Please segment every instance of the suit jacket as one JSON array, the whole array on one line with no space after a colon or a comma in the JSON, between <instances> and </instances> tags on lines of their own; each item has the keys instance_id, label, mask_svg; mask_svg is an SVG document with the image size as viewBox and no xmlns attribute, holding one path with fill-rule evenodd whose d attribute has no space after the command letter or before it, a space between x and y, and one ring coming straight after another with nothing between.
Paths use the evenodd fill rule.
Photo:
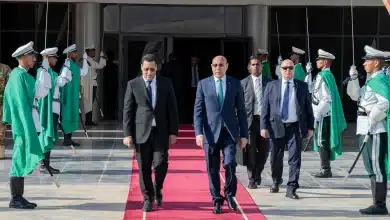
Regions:
<instances>
[{"instance_id":1,"label":"suit jacket","mask_svg":"<svg viewBox=\"0 0 390 220\"><path fill-rule=\"evenodd\" d=\"M246 111L248 124L248 128L250 129L253 121L254 110L255 102L255 94L252 76L250 75L242 80L241 81L241 85L243 89L244 95L244 100ZM267 83L271 81L269 78L262 75L262 94L264 100L264 94Z\"/></svg>"},{"instance_id":2,"label":"suit jacket","mask_svg":"<svg viewBox=\"0 0 390 220\"><path fill-rule=\"evenodd\" d=\"M149 138L152 127L152 120L155 118L156 125L158 132L156 133L157 143L161 143L162 147L169 147L169 135L178 135L178 116L176 100L173 88L171 81L167 78L156 75L156 105L153 110L152 102L148 96L147 93L145 82L142 76L136 78L128 82L124 101L123 118L123 128L125 137L132 136L136 144L141 144L146 142Z\"/></svg>"},{"instance_id":3,"label":"suit jacket","mask_svg":"<svg viewBox=\"0 0 390 220\"><path fill-rule=\"evenodd\" d=\"M219 138L223 123L224 123L233 140L236 141L240 137L248 137L248 128L242 88L239 81L226 75L226 93L222 108L219 106L216 90L214 76L211 76L200 81L198 85L194 109L194 119L195 135L205 135L205 143L211 145L215 145Z\"/></svg>"},{"instance_id":4,"label":"suit jacket","mask_svg":"<svg viewBox=\"0 0 390 220\"><path fill-rule=\"evenodd\" d=\"M285 132L284 125L281 118L280 106L281 96L281 88L282 80L280 79L268 83L265 90L260 119L260 129L268 129L271 139L277 138L281 138L285 136ZM313 130L314 123L314 119L312 107L307 83L294 79L294 86L296 97L296 104L297 112L300 134L302 138L306 137L309 129Z\"/></svg>"}]
</instances>

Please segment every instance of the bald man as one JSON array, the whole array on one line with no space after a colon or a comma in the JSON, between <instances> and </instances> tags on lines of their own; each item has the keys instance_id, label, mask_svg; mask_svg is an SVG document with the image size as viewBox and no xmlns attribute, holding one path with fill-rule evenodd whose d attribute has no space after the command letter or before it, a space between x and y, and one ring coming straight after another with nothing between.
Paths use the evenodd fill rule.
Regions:
<instances>
[{"instance_id":1,"label":"bald man","mask_svg":"<svg viewBox=\"0 0 390 220\"><path fill-rule=\"evenodd\" d=\"M270 159L273 183L270 189L270 193L277 193L282 182L283 160L285 147L287 146L289 153L288 163L289 165L289 179L287 183L287 188L286 197L293 199L300 199L296 192L299 187L299 178L301 163L301 139L313 136L314 117L309 94L308 85L304 82L294 78L294 63L290 60L285 60L280 64L282 78L268 83L264 92L262 107L260 117L260 122L261 136L264 138L270 138L271 154Z\"/></svg>"},{"instance_id":2,"label":"bald man","mask_svg":"<svg viewBox=\"0 0 390 220\"><path fill-rule=\"evenodd\" d=\"M238 142L241 149L245 147L248 141L248 128L242 88L240 82L232 77L226 76L228 65L226 58L222 56L217 56L212 61L211 67L213 75L200 81L197 88L194 110L194 123L197 145L204 149L209 180L214 209L213 214L220 214L222 211L222 204L226 198L229 209L234 211L238 208L233 198L235 197L237 189L237 180L235 174L237 165L235 159L237 149L236 147ZM223 166L226 172L225 175L224 198L220 192L220 151L223 151Z\"/></svg>"}]
</instances>

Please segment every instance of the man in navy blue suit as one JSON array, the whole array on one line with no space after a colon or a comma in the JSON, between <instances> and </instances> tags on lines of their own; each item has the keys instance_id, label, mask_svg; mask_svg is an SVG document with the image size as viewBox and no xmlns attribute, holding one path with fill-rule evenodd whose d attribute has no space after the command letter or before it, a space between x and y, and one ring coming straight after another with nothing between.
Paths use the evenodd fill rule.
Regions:
<instances>
[{"instance_id":1,"label":"man in navy blue suit","mask_svg":"<svg viewBox=\"0 0 390 220\"><path fill-rule=\"evenodd\" d=\"M201 80L198 85L194 109L194 125L197 145L203 148L205 152L206 164L209 178L210 190L214 206L213 213L218 214L222 212L222 207L224 200L226 199L230 210L237 210L237 205L234 198L237 190L237 180L235 174L237 164L235 160L237 149L237 142L241 149L245 147L248 141L248 128L242 88L240 82L232 77L226 76L226 72L228 65L226 58L222 56L216 56L212 61L212 66L213 76ZM223 166L225 170L225 181L224 192L225 198L220 194L220 150L223 154Z\"/></svg>"},{"instance_id":2,"label":"man in navy blue suit","mask_svg":"<svg viewBox=\"0 0 390 220\"><path fill-rule=\"evenodd\" d=\"M277 193L282 182L283 163L284 151L287 145L289 153L288 163L289 165L289 179L287 183L287 190L286 197L294 199L299 199L296 191L299 187L299 178L301 163L301 139L313 136L314 119L312 107L307 83L293 79L294 75L294 63L290 60L284 60L281 64L281 71L282 79L276 80L268 83L265 90L260 117L261 136L265 138L270 138L271 150L271 154L270 159L273 183L270 189L270 193Z\"/></svg>"}]
</instances>

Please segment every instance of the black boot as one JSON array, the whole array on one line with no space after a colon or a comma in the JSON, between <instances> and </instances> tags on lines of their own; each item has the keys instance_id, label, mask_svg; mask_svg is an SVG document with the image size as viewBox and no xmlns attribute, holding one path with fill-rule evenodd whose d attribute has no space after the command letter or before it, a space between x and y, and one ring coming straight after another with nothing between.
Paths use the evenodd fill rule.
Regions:
<instances>
[{"instance_id":1,"label":"black boot","mask_svg":"<svg viewBox=\"0 0 390 220\"><path fill-rule=\"evenodd\" d=\"M28 202L24 197L23 199L24 187L24 178L22 177L11 177L10 180L10 184L11 196L12 198L9 204L9 208L22 209L33 209L37 207L37 204Z\"/></svg>"},{"instance_id":2,"label":"black boot","mask_svg":"<svg viewBox=\"0 0 390 220\"><path fill-rule=\"evenodd\" d=\"M332 175L330 163L330 150L329 150L325 147L318 147L320 148L319 150L321 162L321 169L319 173L314 174L314 177L319 178L328 178L332 177Z\"/></svg>"},{"instance_id":3,"label":"black boot","mask_svg":"<svg viewBox=\"0 0 390 220\"><path fill-rule=\"evenodd\" d=\"M386 206L387 188L387 182L381 183L372 181L372 182L373 204L367 208L363 209L360 209L359 212L364 215L388 215L388 210Z\"/></svg>"},{"instance_id":4,"label":"black boot","mask_svg":"<svg viewBox=\"0 0 390 220\"><path fill-rule=\"evenodd\" d=\"M85 125L88 126L96 126L97 124L93 122L92 117L92 112L93 111L89 112L84 116L86 116L86 120Z\"/></svg>"},{"instance_id":5,"label":"black boot","mask_svg":"<svg viewBox=\"0 0 390 220\"><path fill-rule=\"evenodd\" d=\"M68 133L70 134L64 134L64 139L63 146L72 146L70 145L76 146L80 146L80 144L73 141L72 138L72 133Z\"/></svg>"},{"instance_id":6,"label":"black boot","mask_svg":"<svg viewBox=\"0 0 390 220\"><path fill-rule=\"evenodd\" d=\"M45 159L42 160L41 163L40 171L43 172L47 172L47 170L45 164L45 162L48 167L47 167L52 173L53 174L59 174L60 172L61 171L50 166L50 157L51 151L48 152L44 153Z\"/></svg>"}]
</instances>

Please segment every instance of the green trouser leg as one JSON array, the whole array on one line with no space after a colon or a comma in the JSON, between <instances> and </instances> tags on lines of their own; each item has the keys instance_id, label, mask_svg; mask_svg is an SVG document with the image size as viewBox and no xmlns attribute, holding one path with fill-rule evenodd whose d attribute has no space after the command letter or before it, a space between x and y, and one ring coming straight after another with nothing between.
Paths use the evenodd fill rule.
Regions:
<instances>
[{"instance_id":1,"label":"green trouser leg","mask_svg":"<svg viewBox=\"0 0 390 220\"><path fill-rule=\"evenodd\" d=\"M373 215L387 215L388 211L386 206L387 188L387 176L385 167L385 163L388 145L387 138L387 133L376 134L370 135L370 138L362 152L362 156L364 165L369 177L371 180L371 187L373 199L373 205L372 205L365 209L361 209L360 211L362 214ZM359 136L360 142L361 144L365 136Z\"/></svg>"}]
</instances>

